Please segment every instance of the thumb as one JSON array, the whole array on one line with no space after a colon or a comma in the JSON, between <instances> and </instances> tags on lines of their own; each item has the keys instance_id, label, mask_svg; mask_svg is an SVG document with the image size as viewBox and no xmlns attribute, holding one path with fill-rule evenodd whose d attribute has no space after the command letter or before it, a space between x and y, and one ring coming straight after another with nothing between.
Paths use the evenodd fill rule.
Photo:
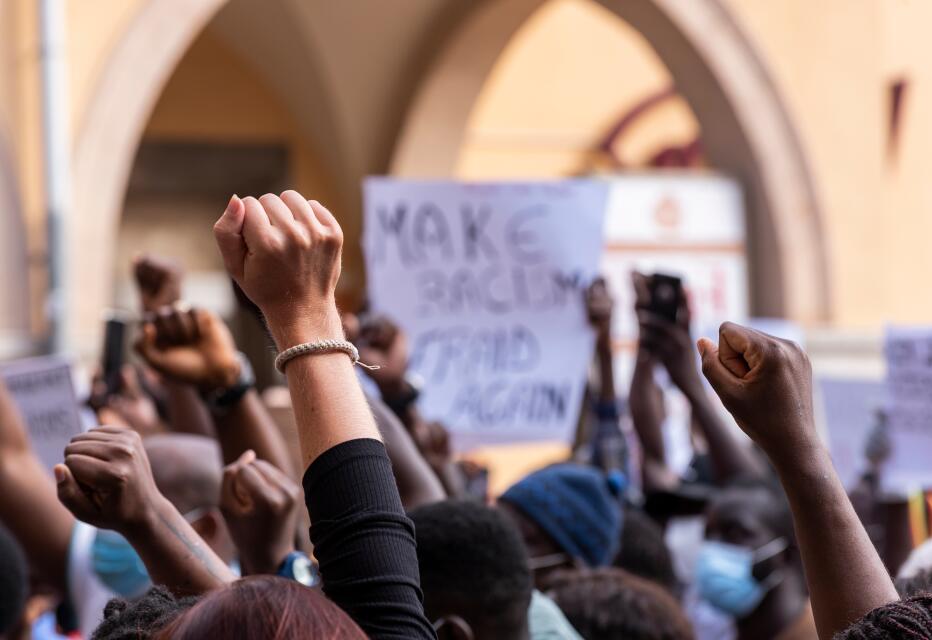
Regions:
<instances>
[{"instance_id":1,"label":"thumb","mask_svg":"<svg viewBox=\"0 0 932 640\"><path fill-rule=\"evenodd\" d=\"M735 384L736 376L721 362L719 349L711 339L702 338L697 341L697 346L701 358L702 372L718 396L724 400L725 396L731 395L731 387Z\"/></svg>"},{"instance_id":2,"label":"thumb","mask_svg":"<svg viewBox=\"0 0 932 640\"><path fill-rule=\"evenodd\" d=\"M230 200L225 210L214 226L214 235L227 271L236 281L240 280L244 272L244 265L247 249L243 236L243 227L245 219L245 205L237 195L233 195Z\"/></svg>"},{"instance_id":3,"label":"thumb","mask_svg":"<svg viewBox=\"0 0 932 640\"><path fill-rule=\"evenodd\" d=\"M135 349L140 356L151 366L157 370L161 370L164 357L163 351L157 347L157 331L155 325L151 322L147 322L142 325L140 335L135 344Z\"/></svg>"},{"instance_id":4,"label":"thumb","mask_svg":"<svg viewBox=\"0 0 932 640\"><path fill-rule=\"evenodd\" d=\"M81 489L69 468L63 464L56 464L53 470L57 484L57 490L59 501L78 519L86 522L95 511L94 505L88 497Z\"/></svg>"}]
</instances>

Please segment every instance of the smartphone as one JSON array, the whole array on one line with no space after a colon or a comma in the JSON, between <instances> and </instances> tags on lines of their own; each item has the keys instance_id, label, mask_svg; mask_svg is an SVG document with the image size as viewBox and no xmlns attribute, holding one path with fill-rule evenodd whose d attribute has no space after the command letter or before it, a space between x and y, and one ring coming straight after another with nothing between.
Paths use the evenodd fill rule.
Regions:
<instances>
[{"instance_id":1,"label":"smartphone","mask_svg":"<svg viewBox=\"0 0 932 640\"><path fill-rule=\"evenodd\" d=\"M125 346L127 327L127 320L118 313L109 313L105 321L105 333L102 363L102 373L108 395L118 392L120 387L120 374L124 361Z\"/></svg>"},{"instance_id":2,"label":"smartphone","mask_svg":"<svg viewBox=\"0 0 932 640\"><path fill-rule=\"evenodd\" d=\"M656 272L650 279L650 305L649 310L653 313L664 318L673 324L677 321L678 315L684 296L682 281L677 277Z\"/></svg>"}]
</instances>

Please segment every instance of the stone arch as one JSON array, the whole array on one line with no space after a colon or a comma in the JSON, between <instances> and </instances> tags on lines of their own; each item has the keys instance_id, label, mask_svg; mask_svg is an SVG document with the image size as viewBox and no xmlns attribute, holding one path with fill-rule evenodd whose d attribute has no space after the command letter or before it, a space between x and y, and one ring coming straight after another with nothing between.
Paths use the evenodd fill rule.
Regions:
<instances>
[{"instance_id":1,"label":"stone arch","mask_svg":"<svg viewBox=\"0 0 932 640\"><path fill-rule=\"evenodd\" d=\"M678 91L689 103L701 125L705 152L714 166L738 178L744 184L748 214L753 313L760 315L784 316L802 322L826 321L830 311L827 268L818 201L803 149L778 90L759 54L721 0L593 0L607 8L642 34L671 73ZM412 101L391 166L392 174L403 176L448 176L453 173L471 110L491 69L516 31L547 0L500 0L481 4L459 24L434 59Z\"/></svg>"}]
</instances>

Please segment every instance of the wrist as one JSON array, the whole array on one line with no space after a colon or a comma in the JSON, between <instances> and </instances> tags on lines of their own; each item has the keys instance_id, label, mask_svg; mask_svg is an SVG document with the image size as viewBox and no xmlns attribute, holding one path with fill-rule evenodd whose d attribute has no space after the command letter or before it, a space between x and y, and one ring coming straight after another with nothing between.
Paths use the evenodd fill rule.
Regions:
<instances>
[{"instance_id":1,"label":"wrist","mask_svg":"<svg viewBox=\"0 0 932 640\"><path fill-rule=\"evenodd\" d=\"M781 442L779 447L771 447L765 452L783 482L789 482L800 481L804 483L811 479L823 478L828 470L834 474L834 467L829 453L817 435L807 435L799 438L788 438ZM806 425L808 433L816 434L814 425Z\"/></svg>"},{"instance_id":2,"label":"wrist","mask_svg":"<svg viewBox=\"0 0 932 640\"><path fill-rule=\"evenodd\" d=\"M709 395L697 371L695 375L688 374L675 377L671 376L672 380L687 399L691 405L709 402Z\"/></svg>"},{"instance_id":3,"label":"wrist","mask_svg":"<svg viewBox=\"0 0 932 640\"><path fill-rule=\"evenodd\" d=\"M242 555L241 560L244 575L256 575L263 574L276 575L289 556L295 549L293 544L269 545L254 545L254 552Z\"/></svg>"},{"instance_id":4,"label":"wrist","mask_svg":"<svg viewBox=\"0 0 932 640\"><path fill-rule=\"evenodd\" d=\"M335 304L331 303L312 309L294 310L289 313L278 316L266 315L266 322L280 351L299 344L325 339L343 339L344 335L339 315Z\"/></svg>"},{"instance_id":5,"label":"wrist","mask_svg":"<svg viewBox=\"0 0 932 640\"><path fill-rule=\"evenodd\" d=\"M158 527L159 522L163 521L173 512L178 513L175 508L163 495L159 494L155 497L143 502L143 508L135 517L127 519L114 529L131 542L135 539L147 538L152 536Z\"/></svg>"}]
</instances>

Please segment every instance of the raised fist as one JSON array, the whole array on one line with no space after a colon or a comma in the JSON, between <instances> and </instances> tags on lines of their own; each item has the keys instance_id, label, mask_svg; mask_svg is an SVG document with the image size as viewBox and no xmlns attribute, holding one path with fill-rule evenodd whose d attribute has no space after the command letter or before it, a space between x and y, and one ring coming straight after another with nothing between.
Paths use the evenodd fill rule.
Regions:
<instances>
[{"instance_id":1,"label":"raised fist","mask_svg":"<svg viewBox=\"0 0 932 640\"><path fill-rule=\"evenodd\" d=\"M237 461L225 467L222 485L220 506L234 541L240 551L242 563L247 574L274 573L287 554L294 549L294 537L300 489L292 479L268 462L256 458L252 450L245 452Z\"/></svg>"},{"instance_id":2,"label":"raised fist","mask_svg":"<svg viewBox=\"0 0 932 640\"><path fill-rule=\"evenodd\" d=\"M276 340L282 348L294 345L281 343L340 337L331 334L341 331L336 311L334 292L341 271L342 231L334 216L317 201L306 199L295 191L286 191L279 196L267 194L259 198L233 196L223 214L214 227L215 236L227 270L243 291L262 311Z\"/></svg>"},{"instance_id":3,"label":"raised fist","mask_svg":"<svg viewBox=\"0 0 932 640\"><path fill-rule=\"evenodd\" d=\"M176 308L163 308L149 321L143 325L141 334L135 345L136 350L152 368L169 378L196 386L203 390L210 390L232 386L238 379L240 372L240 363L232 336L223 321L214 314L202 309L183 310Z\"/></svg>"},{"instance_id":4,"label":"raised fist","mask_svg":"<svg viewBox=\"0 0 932 640\"><path fill-rule=\"evenodd\" d=\"M154 312L163 307L174 305L181 297L181 288L183 276L183 270L179 264L169 259L150 255L142 255L133 260L133 273L140 295L142 307L145 312Z\"/></svg>"},{"instance_id":5,"label":"raised fist","mask_svg":"<svg viewBox=\"0 0 932 640\"><path fill-rule=\"evenodd\" d=\"M614 301L603 277L597 277L586 291L585 299L587 314L590 324L596 331L599 340L608 343L611 337L611 330Z\"/></svg>"},{"instance_id":6,"label":"raised fist","mask_svg":"<svg viewBox=\"0 0 932 640\"><path fill-rule=\"evenodd\" d=\"M703 372L713 388L739 425L772 459L796 455L800 449L806 450L819 444L814 422L812 396L811 367L807 356L798 345L733 323L726 323L721 326L718 347L709 339L701 339L698 344L702 359Z\"/></svg>"},{"instance_id":7,"label":"raised fist","mask_svg":"<svg viewBox=\"0 0 932 640\"><path fill-rule=\"evenodd\" d=\"M145 522L158 502L164 499L156 486L141 438L135 431L119 427L103 426L75 436L65 450L64 464L55 465L59 499L79 520L100 528L112 529L122 533Z\"/></svg>"}]
</instances>

